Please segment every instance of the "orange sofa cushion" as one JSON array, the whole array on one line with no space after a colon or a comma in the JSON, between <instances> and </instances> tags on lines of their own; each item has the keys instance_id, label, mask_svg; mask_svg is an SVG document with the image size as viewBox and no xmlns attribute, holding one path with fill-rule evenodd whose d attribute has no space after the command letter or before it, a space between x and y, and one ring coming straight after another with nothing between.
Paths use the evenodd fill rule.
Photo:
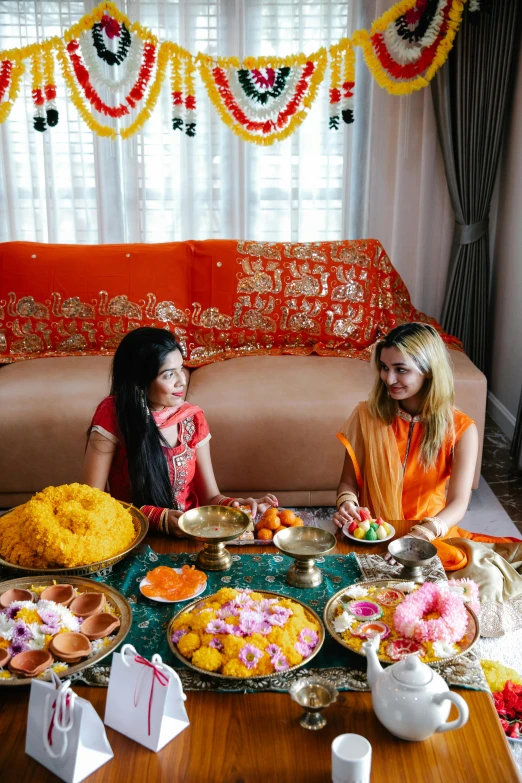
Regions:
<instances>
[{"instance_id":1,"label":"orange sofa cushion","mask_svg":"<svg viewBox=\"0 0 522 783\"><path fill-rule=\"evenodd\" d=\"M438 324L412 307L407 289L377 239L316 243L266 243L226 240L127 245L54 245L22 242L0 243L0 364L38 357L112 354L125 333L143 324L163 327L175 332L185 348L187 366L196 367L218 360L249 355L315 354L369 359L371 345L400 322L420 320ZM454 348L461 344L441 331L446 342Z\"/></svg>"}]
</instances>

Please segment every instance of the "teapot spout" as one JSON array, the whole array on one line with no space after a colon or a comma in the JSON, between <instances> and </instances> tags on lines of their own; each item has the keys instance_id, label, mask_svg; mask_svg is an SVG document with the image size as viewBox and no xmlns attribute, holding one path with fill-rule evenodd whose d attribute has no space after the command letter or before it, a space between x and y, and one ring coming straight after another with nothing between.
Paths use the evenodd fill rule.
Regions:
<instances>
[{"instance_id":1,"label":"teapot spout","mask_svg":"<svg viewBox=\"0 0 522 783\"><path fill-rule=\"evenodd\" d=\"M375 637L365 642L362 646L367 658L367 678L370 689L373 689L379 676L383 670L377 655L377 649L379 648L380 640L380 635L376 635Z\"/></svg>"}]
</instances>

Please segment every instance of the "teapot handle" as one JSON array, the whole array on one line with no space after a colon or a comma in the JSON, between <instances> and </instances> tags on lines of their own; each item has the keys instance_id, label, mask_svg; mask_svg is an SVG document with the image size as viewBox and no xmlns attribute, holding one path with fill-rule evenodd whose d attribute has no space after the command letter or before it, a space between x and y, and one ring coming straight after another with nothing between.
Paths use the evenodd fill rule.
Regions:
<instances>
[{"instance_id":1,"label":"teapot handle","mask_svg":"<svg viewBox=\"0 0 522 783\"><path fill-rule=\"evenodd\" d=\"M457 719L452 721L441 724L435 731L439 733L445 732L460 728L468 722L469 714L469 709L467 704L461 696L453 692L445 692L434 695L433 700L434 704L439 704L445 700L449 700L457 707L459 714Z\"/></svg>"}]
</instances>

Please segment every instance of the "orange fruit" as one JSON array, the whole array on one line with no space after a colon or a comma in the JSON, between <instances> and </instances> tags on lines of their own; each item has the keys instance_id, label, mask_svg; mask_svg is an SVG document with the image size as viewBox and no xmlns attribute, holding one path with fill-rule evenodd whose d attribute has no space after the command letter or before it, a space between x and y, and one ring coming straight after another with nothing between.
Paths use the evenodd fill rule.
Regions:
<instances>
[{"instance_id":1,"label":"orange fruit","mask_svg":"<svg viewBox=\"0 0 522 783\"><path fill-rule=\"evenodd\" d=\"M267 509L262 516L262 519L277 518L279 518L279 513L277 508L272 507L268 509Z\"/></svg>"},{"instance_id":2,"label":"orange fruit","mask_svg":"<svg viewBox=\"0 0 522 783\"><path fill-rule=\"evenodd\" d=\"M273 536L272 530L265 528L263 528L258 531L258 535L257 536L259 540L272 540Z\"/></svg>"},{"instance_id":3,"label":"orange fruit","mask_svg":"<svg viewBox=\"0 0 522 783\"><path fill-rule=\"evenodd\" d=\"M296 516L293 511L289 510L284 510L280 512L281 524L290 526L296 518Z\"/></svg>"},{"instance_id":4,"label":"orange fruit","mask_svg":"<svg viewBox=\"0 0 522 783\"><path fill-rule=\"evenodd\" d=\"M295 521L294 521L292 526L304 526L304 522L301 518L297 517L296 517Z\"/></svg>"},{"instance_id":5,"label":"orange fruit","mask_svg":"<svg viewBox=\"0 0 522 783\"><path fill-rule=\"evenodd\" d=\"M270 530L278 530L281 526L281 522L278 516L272 516L267 518L264 522L264 527Z\"/></svg>"}]
</instances>

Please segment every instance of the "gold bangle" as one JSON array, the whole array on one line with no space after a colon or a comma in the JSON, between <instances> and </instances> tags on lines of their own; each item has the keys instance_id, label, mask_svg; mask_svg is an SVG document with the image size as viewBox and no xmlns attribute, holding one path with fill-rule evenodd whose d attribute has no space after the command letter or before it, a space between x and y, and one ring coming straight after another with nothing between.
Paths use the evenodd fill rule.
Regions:
<instances>
[{"instance_id":1,"label":"gold bangle","mask_svg":"<svg viewBox=\"0 0 522 783\"><path fill-rule=\"evenodd\" d=\"M164 532L166 535L170 535L168 524L168 517L169 509L167 508L162 511L160 518L159 524L159 528L160 532Z\"/></svg>"},{"instance_id":2,"label":"gold bangle","mask_svg":"<svg viewBox=\"0 0 522 783\"><path fill-rule=\"evenodd\" d=\"M347 492L340 493L337 497L336 502L336 506L338 510L344 502L351 501L356 505L358 505L358 499L355 493L347 491Z\"/></svg>"}]
</instances>

